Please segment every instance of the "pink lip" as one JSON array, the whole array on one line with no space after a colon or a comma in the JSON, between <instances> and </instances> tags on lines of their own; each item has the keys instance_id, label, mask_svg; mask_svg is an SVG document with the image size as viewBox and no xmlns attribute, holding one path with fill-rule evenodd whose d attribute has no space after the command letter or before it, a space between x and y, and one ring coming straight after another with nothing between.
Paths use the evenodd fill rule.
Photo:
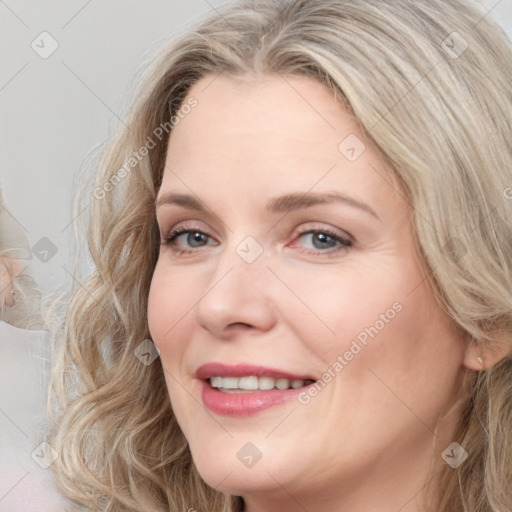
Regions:
<instances>
[{"instance_id":1,"label":"pink lip","mask_svg":"<svg viewBox=\"0 0 512 512\"><path fill-rule=\"evenodd\" d=\"M229 393L219 391L211 386L207 380L212 376L234 377L251 376L266 376L276 378L285 378L291 380L315 380L308 376L296 375L278 370L256 366L242 364L229 366L219 363L209 363L198 368L195 375L200 381L202 402L208 409L217 414L226 416L243 417L252 415L274 406L291 401L308 388L308 386L295 389Z\"/></svg>"}]
</instances>

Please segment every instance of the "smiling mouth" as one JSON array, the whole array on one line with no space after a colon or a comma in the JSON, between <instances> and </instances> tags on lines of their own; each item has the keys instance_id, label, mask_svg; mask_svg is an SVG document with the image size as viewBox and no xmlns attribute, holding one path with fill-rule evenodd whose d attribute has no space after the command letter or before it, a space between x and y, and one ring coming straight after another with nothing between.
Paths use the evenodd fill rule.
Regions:
<instances>
[{"instance_id":1,"label":"smiling mouth","mask_svg":"<svg viewBox=\"0 0 512 512\"><path fill-rule=\"evenodd\" d=\"M266 376L253 376L233 377L211 376L207 381L211 387L221 392L228 393L248 393L262 391L282 391L290 389L296 389L308 386L316 381L310 379L302 380L297 379L277 378Z\"/></svg>"}]
</instances>

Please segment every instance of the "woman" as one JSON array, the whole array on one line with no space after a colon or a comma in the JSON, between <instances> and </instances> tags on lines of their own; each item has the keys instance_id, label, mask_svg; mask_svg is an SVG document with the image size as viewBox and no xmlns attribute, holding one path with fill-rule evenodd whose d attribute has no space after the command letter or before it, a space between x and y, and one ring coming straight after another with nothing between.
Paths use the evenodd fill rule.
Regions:
<instances>
[{"instance_id":1,"label":"woman","mask_svg":"<svg viewBox=\"0 0 512 512\"><path fill-rule=\"evenodd\" d=\"M57 407L53 444L61 456L53 466L65 494L91 510L243 510L247 512L301 510L483 512L512 510L511 469L512 367L511 204L506 192L511 183L512 50L502 31L481 12L463 0L317 0L288 2L274 1L231 5L164 50L145 76L127 124L106 153L95 180L88 244L97 269L76 290L65 322L53 383Z\"/></svg>"}]
</instances>

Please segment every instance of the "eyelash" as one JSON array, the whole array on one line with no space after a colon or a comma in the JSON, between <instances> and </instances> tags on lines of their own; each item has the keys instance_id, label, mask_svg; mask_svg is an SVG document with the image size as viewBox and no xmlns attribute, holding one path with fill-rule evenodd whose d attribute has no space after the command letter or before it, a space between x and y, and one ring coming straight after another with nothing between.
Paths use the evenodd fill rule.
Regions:
<instances>
[{"instance_id":1,"label":"eyelash","mask_svg":"<svg viewBox=\"0 0 512 512\"><path fill-rule=\"evenodd\" d=\"M327 236L340 244L336 247L327 248L326 250L319 250L304 249L304 251L315 254L333 254L351 247L353 242L347 237L343 237L329 229L308 229L302 231L297 234L297 239L307 234L323 234ZM200 230L189 226L183 226L181 227L171 229L169 233L161 243L162 246L171 247L172 251L179 255L185 253L190 254L206 246L204 246L194 249L180 249L176 247L176 239L181 235L187 233L199 233L211 239L212 237Z\"/></svg>"}]
</instances>

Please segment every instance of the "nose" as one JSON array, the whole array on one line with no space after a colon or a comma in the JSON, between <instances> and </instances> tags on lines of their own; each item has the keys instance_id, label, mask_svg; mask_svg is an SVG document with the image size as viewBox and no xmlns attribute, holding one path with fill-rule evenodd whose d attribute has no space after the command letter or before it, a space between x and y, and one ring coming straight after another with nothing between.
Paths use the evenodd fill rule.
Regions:
<instances>
[{"instance_id":1,"label":"nose","mask_svg":"<svg viewBox=\"0 0 512 512\"><path fill-rule=\"evenodd\" d=\"M196 320L199 325L216 337L222 339L231 339L238 334L259 333L267 332L274 326L276 319L275 304L271 298L271 289L269 280L272 276L271 272L267 269L263 261L248 263L234 253L234 257L217 266L208 286L196 307Z\"/></svg>"}]
</instances>

